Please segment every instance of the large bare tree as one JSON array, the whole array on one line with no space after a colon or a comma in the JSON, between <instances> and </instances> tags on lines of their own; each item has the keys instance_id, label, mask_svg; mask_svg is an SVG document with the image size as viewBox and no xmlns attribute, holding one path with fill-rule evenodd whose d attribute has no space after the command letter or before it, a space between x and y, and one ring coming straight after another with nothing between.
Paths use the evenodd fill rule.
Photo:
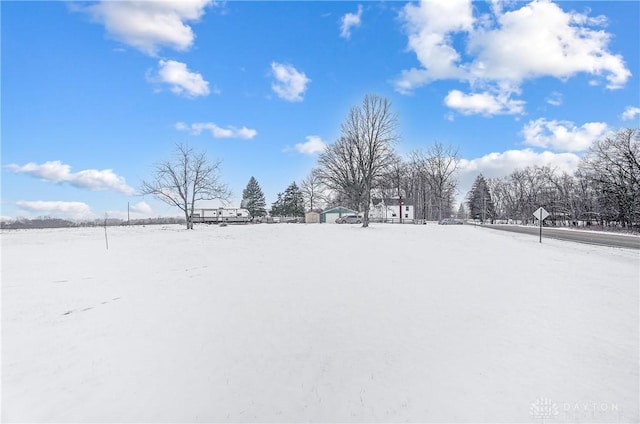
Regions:
<instances>
[{"instance_id":1,"label":"large bare tree","mask_svg":"<svg viewBox=\"0 0 640 424\"><path fill-rule=\"evenodd\" d=\"M154 179L150 181L143 181L140 191L142 195L152 195L170 205L175 206L184 212L186 221L187 229L193 229L193 224L191 216L197 202L203 200L219 200L226 203L231 195L227 186L220 182L220 172L221 160L210 162L207 158L205 152L198 152L186 144L176 144L173 159L161 162L156 165Z\"/></svg>"},{"instance_id":2,"label":"large bare tree","mask_svg":"<svg viewBox=\"0 0 640 424\"><path fill-rule=\"evenodd\" d=\"M346 138L340 137L335 143L328 145L324 152L318 157L318 174L324 186L328 189L334 192L334 197L345 199L348 207L359 210L362 204L363 194L363 180L356 157L356 152L354 144L349 142Z\"/></svg>"},{"instance_id":3,"label":"large bare tree","mask_svg":"<svg viewBox=\"0 0 640 424\"><path fill-rule=\"evenodd\" d=\"M393 162L395 157L393 147L399 138L396 132L397 128L397 117L391 110L391 102L387 99L377 95L367 95L360 106L356 106L351 109L341 127L342 137L327 149L319 158L320 171L323 179L332 188L340 190L355 197L363 211L363 227L367 227L369 222L369 213L372 189L379 185L385 173Z\"/></svg>"}]
</instances>

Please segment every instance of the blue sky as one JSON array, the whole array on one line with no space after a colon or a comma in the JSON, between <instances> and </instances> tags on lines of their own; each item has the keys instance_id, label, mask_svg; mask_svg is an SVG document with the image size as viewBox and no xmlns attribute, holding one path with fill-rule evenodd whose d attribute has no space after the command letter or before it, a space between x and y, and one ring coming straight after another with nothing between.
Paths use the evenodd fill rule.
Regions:
<instances>
[{"instance_id":1,"label":"blue sky","mask_svg":"<svg viewBox=\"0 0 640 424\"><path fill-rule=\"evenodd\" d=\"M404 155L438 142L460 148L459 197L463 199L476 175L501 176L528 165L548 165L572 172L591 143L622 127L640 127L640 3L635 1L569 2L532 1L324 2L244 1L199 1L1 2L2 217L49 215L68 218L126 217L128 202L135 217L174 216L180 212L150 197L135 195L142 180L151 178L154 164L169 157L176 142L184 142L222 161L222 178L234 192L233 206L239 205L242 191L251 176L256 176L270 205L291 181L301 181L316 163L318 152L337 138L347 112L371 92L388 98L399 118L399 152Z\"/></svg>"}]
</instances>

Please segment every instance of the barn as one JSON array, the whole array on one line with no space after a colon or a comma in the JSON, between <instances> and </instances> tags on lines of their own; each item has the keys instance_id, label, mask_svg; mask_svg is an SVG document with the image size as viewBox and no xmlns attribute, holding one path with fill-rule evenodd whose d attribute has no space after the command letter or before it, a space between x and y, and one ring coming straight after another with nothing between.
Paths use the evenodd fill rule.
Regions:
<instances>
[{"instance_id":1,"label":"barn","mask_svg":"<svg viewBox=\"0 0 640 424\"><path fill-rule=\"evenodd\" d=\"M347 215L356 215L359 213L356 211L342 206L338 206L325 210L321 213L320 220L321 223L328 223L333 224L337 218Z\"/></svg>"}]
</instances>

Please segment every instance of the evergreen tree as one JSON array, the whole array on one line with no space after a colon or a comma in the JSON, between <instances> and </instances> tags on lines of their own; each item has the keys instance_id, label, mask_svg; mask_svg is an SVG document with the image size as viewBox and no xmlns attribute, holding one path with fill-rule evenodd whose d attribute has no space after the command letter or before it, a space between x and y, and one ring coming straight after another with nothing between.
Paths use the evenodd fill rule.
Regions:
<instances>
[{"instance_id":1,"label":"evergreen tree","mask_svg":"<svg viewBox=\"0 0 640 424\"><path fill-rule=\"evenodd\" d=\"M271 213L272 216L290 217L299 217L304 216L304 200L302 192L295 182L294 182L288 186L284 193L278 193L278 199L272 204Z\"/></svg>"},{"instance_id":2,"label":"evergreen tree","mask_svg":"<svg viewBox=\"0 0 640 424\"><path fill-rule=\"evenodd\" d=\"M249 181L246 188L243 191L243 197L241 207L245 208L249 211L251 218L265 216L266 212L265 208L266 204L264 195L256 179L252 176Z\"/></svg>"},{"instance_id":3,"label":"evergreen tree","mask_svg":"<svg viewBox=\"0 0 640 424\"><path fill-rule=\"evenodd\" d=\"M456 218L461 219L467 219L467 210L464 203L461 203L458 210L456 217Z\"/></svg>"},{"instance_id":4,"label":"evergreen tree","mask_svg":"<svg viewBox=\"0 0 640 424\"><path fill-rule=\"evenodd\" d=\"M304 216L305 209L304 204L304 198L302 192L295 182L294 182L289 185L285 191L284 196L284 202L286 210L286 216L299 217Z\"/></svg>"},{"instance_id":5,"label":"evergreen tree","mask_svg":"<svg viewBox=\"0 0 640 424\"><path fill-rule=\"evenodd\" d=\"M284 207L283 202L282 193L278 193L277 195L277 199L272 205L271 210L270 212L271 216L285 216L284 211Z\"/></svg>"},{"instance_id":6,"label":"evergreen tree","mask_svg":"<svg viewBox=\"0 0 640 424\"><path fill-rule=\"evenodd\" d=\"M469 206L470 217L473 219L479 219L483 222L490 220L492 224L496 214L495 209L487 183L482 174L480 174L476 179L468 195L467 201Z\"/></svg>"}]
</instances>

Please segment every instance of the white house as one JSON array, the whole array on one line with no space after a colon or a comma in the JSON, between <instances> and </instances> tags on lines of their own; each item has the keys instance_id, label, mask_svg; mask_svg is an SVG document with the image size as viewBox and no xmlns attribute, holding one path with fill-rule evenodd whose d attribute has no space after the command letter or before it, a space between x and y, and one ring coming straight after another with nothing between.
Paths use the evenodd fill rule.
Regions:
<instances>
[{"instance_id":1,"label":"white house","mask_svg":"<svg viewBox=\"0 0 640 424\"><path fill-rule=\"evenodd\" d=\"M414 218L414 206L411 200L408 200L396 198L390 198L384 199L374 198L370 207L369 217L371 221L390 222L412 222Z\"/></svg>"}]
</instances>

